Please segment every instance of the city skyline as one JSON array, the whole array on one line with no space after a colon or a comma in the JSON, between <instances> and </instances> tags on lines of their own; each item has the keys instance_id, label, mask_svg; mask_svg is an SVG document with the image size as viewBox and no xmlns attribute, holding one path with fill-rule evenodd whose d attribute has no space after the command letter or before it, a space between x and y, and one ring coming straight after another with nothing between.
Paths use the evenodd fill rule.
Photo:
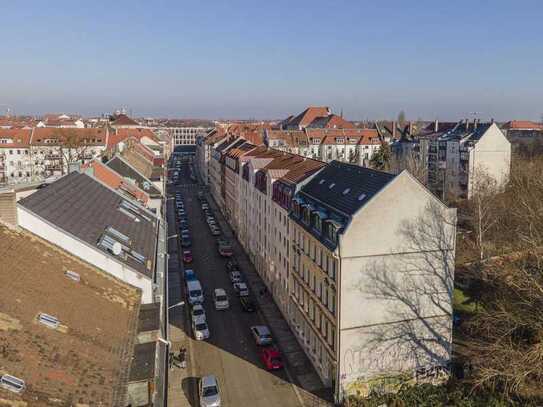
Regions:
<instances>
[{"instance_id":1,"label":"city skyline","mask_svg":"<svg viewBox=\"0 0 543 407\"><path fill-rule=\"evenodd\" d=\"M71 3L60 1L46 8L15 5L3 5L4 23L0 31L6 39L3 62L0 68L0 113L9 108L16 114L45 114L53 111L95 115L126 106L134 115L212 119L280 119L309 105L325 105L351 120L392 119L403 109L408 119L460 120L477 111L482 120L493 118L502 121L513 119L540 120L543 109L543 98L539 91L542 55L535 53L543 30L538 23L543 14L543 7L536 2L495 2L491 5L462 2L448 5L420 2L407 8L397 1L380 6L346 2L334 7L325 2L256 4L243 1L209 5L168 2L153 4L118 2L111 4L96 2L75 7Z\"/></svg>"}]
</instances>

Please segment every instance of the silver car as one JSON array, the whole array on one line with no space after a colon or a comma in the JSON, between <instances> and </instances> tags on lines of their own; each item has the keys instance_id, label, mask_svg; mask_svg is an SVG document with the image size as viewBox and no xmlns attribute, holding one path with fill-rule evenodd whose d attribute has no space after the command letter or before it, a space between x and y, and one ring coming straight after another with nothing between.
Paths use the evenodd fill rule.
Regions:
<instances>
[{"instance_id":1,"label":"silver car","mask_svg":"<svg viewBox=\"0 0 543 407\"><path fill-rule=\"evenodd\" d=\"M201 377L199 385L199 391L200 407L220 407L221 405L220 392L216 376L212 375Z\"/></svg>"}]
</instances>

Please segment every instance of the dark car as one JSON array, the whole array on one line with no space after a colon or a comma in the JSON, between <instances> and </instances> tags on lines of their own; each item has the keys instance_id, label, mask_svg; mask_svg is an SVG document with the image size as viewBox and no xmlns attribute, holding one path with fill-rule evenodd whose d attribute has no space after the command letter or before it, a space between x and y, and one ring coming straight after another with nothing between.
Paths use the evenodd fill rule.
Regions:
<instances>
[{"instance_id":1,"label":"dark car","mask_svg":"<svg viewBox=\"0 0 543 407\"><path fill-rule=\"evenodd\" d=\"M239 265L236 259L234 258L230 258L226 263L226 270L228 273L232 271L238 271L240 270Z\"/></svg>"},{"instance_id":2,"label":"dark car","mask_svg":"<svg viewBox=\"0 0 543 407\"><path fill-rule=\"evenodd\" d=\"M191 250L183 250L183 262L186 263L191 263L193 260L193 258Z\"/></svg>"},{"instance_id":3,"label":"dark car","mask_svg":"<svg viewBox=\"0 0 543 407\"><path fill-rule=\"evenodd\" d=\"M192 243L190 239L181 239L181 245L184 249L185 248L191 247Z\"/></svg>"},{"instance_id":4,"label":"dark car","mask_svg":"<svg viewBox=\"0 0 543 407\"><path fill-rule=\"evenodd\" d=\"M256 304L249 298L251 297L240 297L240 303L243 311L248 312L252 312L256 311Z\"/></svg>"}]
</instances>

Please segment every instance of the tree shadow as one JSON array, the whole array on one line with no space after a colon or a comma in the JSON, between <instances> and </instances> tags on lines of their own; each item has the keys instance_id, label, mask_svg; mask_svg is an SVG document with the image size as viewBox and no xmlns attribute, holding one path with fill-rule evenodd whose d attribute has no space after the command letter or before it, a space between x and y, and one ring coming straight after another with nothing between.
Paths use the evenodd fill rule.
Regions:
<instances>
[{"instance_id":1,"label":"tree shadow","mask_svg":"<svg viewBox=\"0 0 543 407\"><path fill-rule=\"evenodd\" d=\"M198 387L198 377L187 377L183 379L181 383L184 395L189 402L191 407L199 407L197 391Z\"/></svg>"},{"instance_id":2,"label":"tree shadow","mask_svg":"<svg viewBox=\"0 0 543 407\"><path fill-rule=\"evenodd\" d=\"M393 388L405 382L422 382L440 380L448 375L452 351L452 338L455 237L456 212L437 202L428 205L415 220L403 222L398 231L402 244L390 254L372 262L362 277L359 288L370 300L373 308L381 312L380 322L368 328L364 333L362 352L369 356L363 366L366 377L384 377L373 390L388 391L386 382Z\"/></svg>"}]
</instances>

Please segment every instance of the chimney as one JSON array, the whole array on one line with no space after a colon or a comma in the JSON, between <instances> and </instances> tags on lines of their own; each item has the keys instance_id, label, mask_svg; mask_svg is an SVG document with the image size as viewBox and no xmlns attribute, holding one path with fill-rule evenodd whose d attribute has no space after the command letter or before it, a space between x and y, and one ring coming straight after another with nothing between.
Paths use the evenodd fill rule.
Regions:
<instances>
[{"instance_id":1,"label":"chimney","mask_svg":"<svg viewBox=\"0 0 543 407\"><path fill-rule=\"evenodd\" d=\"M467 117L465 120L465 130L468 131L469 129L469 120Z\"/></svg>"},{"instance_id":2,"label":"chimney","mask_svg":"<svg viewBox=\"0 0 543 407\"><path fill-rule=\"evenodd\" d=\"M474 118L473 129L476 130L477 128L478 123L478 119L476 118Z\"/></svg>"},{"instance_id":3,"label":"chimney","mask_svg":"<svg viewBox=\"0 0 543 407\"><path fill-rule=\"evenodd\" d=\"M411 120L409 123L409 136L412 137L413 135L413 123Z\"/></svg>"},{"instance_id":4,"label":"chimney","mask_svg":"<svg viewBox=\"0 0 543 407\"><path fill-rule=\"evenodd\" d=\"M437 133L439 129L439 122L437 118L434 123L434 132L436 132Z\"/></svg>"},{"instance_id":5,"label":"chimney","mask_svg":"<svg viewBox=\"0 0 543 407\"><path fill-rule=\"evenodd\" d=\"M395 139L396 135L396 121L392 121L392 138Z\"/></svg>"}]
</instances>

